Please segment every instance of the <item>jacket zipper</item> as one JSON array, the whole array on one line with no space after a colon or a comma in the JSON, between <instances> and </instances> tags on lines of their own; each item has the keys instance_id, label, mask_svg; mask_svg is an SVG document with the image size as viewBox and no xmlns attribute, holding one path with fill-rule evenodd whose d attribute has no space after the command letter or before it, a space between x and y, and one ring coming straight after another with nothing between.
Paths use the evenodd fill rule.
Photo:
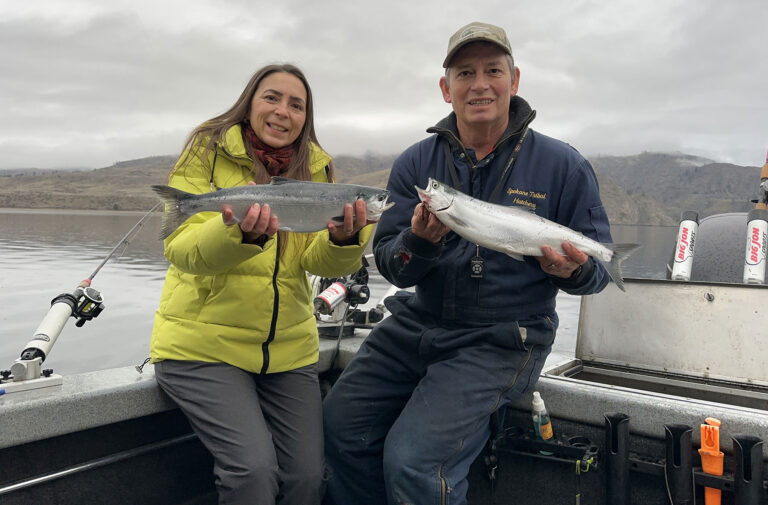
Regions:
<instances>
[{"instance_id":1,"label":"jacket zipper","mask_svg":"<svg viewBox=\"0 0 768 505\"><path fill-rule=\"evenodd\" d=\"M272 278L272 285L274 294L272 319L271 320L270 329L267 340L262 344L263 362L262 368L260 373L263 374L267 373L270 359L269 350L269 345L275 338L277 320L279 309L279 295L277 283L277 279L279 268L279 235L275 235L276 242L275 246L276 254L274 272Z\"/></svg>"},{"instance_id":2,"label":"jacket zipper","mask_svg":"<svg viewBox=\"0 0 768 505\"><path fill-rule=\"evenodd\" d=\"M432 127L427 130L428 132L441 133L450 136L461 147L464 154L471 166L473 173L475 168L474 164L471 162L471 158L467 152L465 147L458 137L456 136L454 132L448 129L436 127ZM535 111L531 111L528 117L524 120L520 129L514 132L511 132L507 135L502 137L496 144L493 150L504 142L510 138L522 133L527 125L532 121L535 116Z\"/></svg>"},{"instance_id":3,"label":"jacket zipper","mask_svg":"<svg viewBox=\"0 0 768 505\"><path fill-rule=\"evenodd\" d=\"M492 411L496 411L500 402L501 397L515 385L520 375L530 361L532 352L536 345L531 345L531 346L523 363L516 373L511 384L500 394L492 410ZM441 505L446 505L447 501L447 483L443 474L443 468L444 464L440 464L438 471L438 476L440 480L441 492ZM460 450L464 446L462 441L454 454Z\"/></svg>"},{"instance_id":4,"label":"jacket zipper","mask_svg":"<svg viewBox=\"0 0 768 505\"><path fill-rule=\"evenodd\" d=\"M443 475L443 464L440 464L438 471L438 475L440 480L441 492L441 505L446 505L448 488L447 483ZM463 441L461 441L458 448L454 453L454 455L459 451L460 451L463 446Z\"/></svg>"}]
</instances>

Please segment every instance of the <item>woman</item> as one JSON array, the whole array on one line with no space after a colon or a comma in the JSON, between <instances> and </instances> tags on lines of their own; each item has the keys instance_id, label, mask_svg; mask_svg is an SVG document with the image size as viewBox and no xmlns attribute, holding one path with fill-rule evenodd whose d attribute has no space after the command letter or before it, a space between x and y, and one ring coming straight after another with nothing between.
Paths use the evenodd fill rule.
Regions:
<instances>
[{"instance_id":1,"label":"woman","mask_svg":"<svg viewBox=\"0 0 768 505\"><path fill-rule=\"evenodd\" d=\"M317 366L319 345L307 272L333 278L359 270L363 251L372 230L367 225L364 201L345 206L343 226L329 223L328 230L307 235L278 231L279 216L272 215L268 206L253 205L245 216L234 216L231 208L225 207L221 213L203 212L191 217L164 241L165 255L171 263L155 320L150 351L159 385L181 407L196 434L214 456L214 474L221 504L319 504L323 470L321 403ZM330 157L321 149L315 137L311 90L302 72L293 65L270 65L256 72L235 104L227 111L193 130L170 176L170 185L188 192L200 193L226 187L268 182L271 175L331 183L333 175Z\"/></svg>"}]
</instances>

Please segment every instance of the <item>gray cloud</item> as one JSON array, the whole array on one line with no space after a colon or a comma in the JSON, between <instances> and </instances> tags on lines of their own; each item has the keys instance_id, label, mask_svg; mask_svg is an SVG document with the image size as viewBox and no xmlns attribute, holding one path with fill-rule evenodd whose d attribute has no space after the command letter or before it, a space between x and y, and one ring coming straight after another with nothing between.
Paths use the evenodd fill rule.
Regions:
<instances>
[{"instance_id":1,"label":"gray cloud","mask_svg":"<svg viewBox=\"0 0 768 505\"><path fill-rule=\"evenodd\" d=\"M723 3L712 0L586 1L483 1L470 5L447 5L443 2L360 2L288 0L277 5L248 1L123 2L109 3L80 0L64 8L57 2L0 7L0 150L0 167L106 166L118 160L178 152L188 130L231 105L254 70L271 61L291 61L304 68L316 98L317 131L322 143L332 154L392 153L425 136L424 129L449 112L437 86L448 35L470 20L488 20L507 28L522 75L520 92L539 112L534 128L567 141L586 154L629 154L647 150L678 150L743 164L760 165L768 143L768 105L763 94L768 78L768 46L765 42L768 6L763 0Z\"/></svg>"}]
</instances>

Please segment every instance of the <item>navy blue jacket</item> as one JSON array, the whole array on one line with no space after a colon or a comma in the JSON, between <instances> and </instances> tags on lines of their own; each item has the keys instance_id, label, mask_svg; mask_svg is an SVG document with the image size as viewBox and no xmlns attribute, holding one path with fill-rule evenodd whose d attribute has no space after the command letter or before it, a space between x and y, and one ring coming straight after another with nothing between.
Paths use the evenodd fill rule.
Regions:
<instances>
[{"instance_id":1,"label":"navy blue jacket","mask_svg":"<svg viewBox=\"0 0 768 505\"><path fill-rule=\"evenodd\" d=\"M444 323L488 323L550 317L556 321L555 300L558 289L578 295L600 292L610 279L602 266L590 259L579 274L569 280L548 276L533 257L526 257L522 263L498 251L480 248L480 255L483 259L483 276L479 279L470 277L470 259L477 254L477 246L450 231L438 245L412 234L410 224L414 208L420 201L414 186L425 188L429 176L454 187L446 156L448 144L461 185L459 190L476 198L488 201L522 133L536 115L521 97L514 97L510 106L510 120L507 130L489 155L477 163L474 152L460 144L454 112L428 131L433 135L411 146L395 160L387 187L396 205L382 215L374 239L374 251L378 269L389 282L401 288L416 286L414 305ZM569 145L530 129L511 171L493 203L527 207L543 217L576 230L597 241L612 243L608 219L600 198L597 180L590 163Z\"/></svg>"}]
</instances>

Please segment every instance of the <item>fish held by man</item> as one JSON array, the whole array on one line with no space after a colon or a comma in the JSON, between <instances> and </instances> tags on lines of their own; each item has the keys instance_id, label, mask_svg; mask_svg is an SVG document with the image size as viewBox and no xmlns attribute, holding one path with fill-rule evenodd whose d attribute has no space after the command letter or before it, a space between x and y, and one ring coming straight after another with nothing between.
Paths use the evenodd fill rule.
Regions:
<instances>
[{"instance_id":1,"label":"fish held by man","mask_svg":"<svg viewBox=\"0 0 768 505\"><path fill-rule=\"evenodd\" d=\"M429 177L426 189L416 188L420 199L438 219L461 237L482 247L502 252L517 260L522 261L524 256L542 256L541 246L547 245L563 255L561 244L567 241L602 264L616 285L623 291L625 291L620 263L640 246L636 244L624 244L602 243L593 240L578 232L518 207L498 205L476 199Z\"/></svg>"},{"instance_id":2,"label":"fish held by man","mask_svg":"<svg viewBox=\"0 0 768 505\"><path fill-rule=\"evenodd\" d=\"M315 232L325 229L329 221L342 223L344 205L360 199L365 200L368 222L378 221L382 213L393 206L395 202L387 202L389 191L379 188L357 185L301 181L273 176L270 183L234 187L203 194L193 194L166 185L153 185L152 188L166 205L162 220L161 238L165 239L189 217L199 212L210 211L220 212L223 204L230 205L237 220L242 219L253 204L269 205L272 213L278 217L280 230L296 232Z\"/></svg>"}]
</instances>

